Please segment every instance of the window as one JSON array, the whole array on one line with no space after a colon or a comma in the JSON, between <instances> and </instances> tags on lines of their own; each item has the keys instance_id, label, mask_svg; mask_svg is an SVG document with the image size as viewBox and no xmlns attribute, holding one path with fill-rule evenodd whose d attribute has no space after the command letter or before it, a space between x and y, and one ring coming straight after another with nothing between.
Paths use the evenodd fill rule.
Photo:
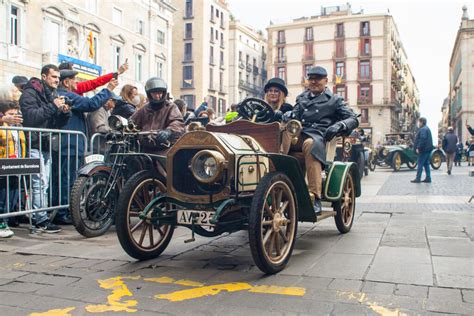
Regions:
<instances>
[{"instance_id":1,"label":"window","mask_svg":"<svg viewBox=\"0 0 474 316\"><path fill-rule=\"evenodd\" d=\"M226 113L225 99L219 98L218 103L218 107L217 112L220 117L222 115Z\"/></svg>"},{"instance_id":2,"label":"window","mask_svg":"<svg viewBox=\"0 0 474 316\"><path fill-rule=\"evenodd\" d=\"M370 85L360 85L359 88L359 103L364 103L362 104L370 103L372 98L371 87Z\"/></svg>"},{"instance_id":3,"label":"window","mask_svg":"<svg viewBox=\"0 0 474 316\"><path fill-rule=\"evenodd\" d=\"M93 47L94 53L93 62L94 64L98 64L98 38L96 34L94 34L93 37Z\"/></svg>"},{"instance_id":4,"label":"window","mask_svg":"<svg viewBox=\"0 0 474 316\"><path fill-rule=\"evenodd\" d=\"M277 76L282 79L285 80L286 76L286 68L284 67L278 67L278 72Z\"/></svg>"},{"instance_id":5,"label":"window","mask_svg":"<svg viewBox=\"0 0 474 316\"><path fill-rule=\"evenodd\" d=\"M369 36L370 34L370 25L368 21L363 21L365 22L361 22L361 36Z\"/></svg>"},{"instance_id":6,"label":"window","mask_svg":"<svg viewBox=\"0 0 474 316\"><path fill-rule=\"evenodd\" d=\"M312 59L313 57L313 43L305 43L304 48L304 55L305 59Z\"/></svg>"},{"instance_id":7,"label":"window","mask_svg":"<svg viewBox=\"0 0 474 316\"><path fill-rule=\"evenodd\" d=\"M220 45L223 49L224 47L224 35L222 32L220 35Z\"/></svg>"},{"instance_id":8,"label":"window","mask_svg":"<svg viewBox=\"0 0 474 316\"><path fill-rule=\"evenodd\" d=\"M345 99L346 99L346 87L344 86L336 86L336 94Z\"/></svg>"},{"instance_id":9,"label":"window","mask_svg":"<svg viewBox=\"0 0 474 316\"><path fill-rule=\"evenodd\" d=\"M122 25L122 14L123 14L121 9L114 7L113 9L112 16L112 20L114 24L118 25Z\"/></svg>"},{"instance_id":10,"label":"window","mask_svg":"<svg viewBox=\"0 0 474 316\"><path fill-rule=\"evenodd\" d=\"M165 43L165 33L162 31L161 30L157 30L157 42L160 44L164 45Z\"/></svg>"},{"instance_id":11,"label":"window","mask_svg":"<svg viewBox=\"0 0 474 316\"><path fill-rule=\"evenodd\" d=\"M313 28L311 27L307 27L305 30L305 40L308 41L313 41Z\"/></svg>"},{"instance_id":12,"label":"window","mask_svg":"<svg viewBox=\"0 0 474 316\"><path fill-rule=\"evenodd\" d=\"M278 50L278 62L285 62L285 51L284 47L279 47Z\"/></svg>"},{"instance_id":13,"label":"window","mask_svg":"<svg viewBox=\"0 0 474 316\"><path fill-rule=\"evenodd\" d=\"M336 37L344 37L344 25L343 23L340 23L336 24Z\"/></svg>"},{"instance_id":14,"label":"window","mask_svg":"<svg viewBox=\"0 0 474 316\"><path fill-rule=\"evenodd\" d=\"M219 33L217 29L215 31L215 40L219 40Z\"/></svg>"},{"instance_id":15,"label":"window","mask_svg":"<svg viewBox=\"0 0 474 316\"><path fill-rule=\"evenodd\" d=\"M86 0L85 3L85 10L91 13L96 14L97 14L97 0Z\"/></svg>"},{"instance_id":16,"label":"window","mask_svg":"<svg viewBox=\"0 0 474 316\"><path fill-rule=\"evenodd\" d=\"M137 28L137 32L141 35L144 35L144 21L142 20L138 20Z\"/></svg>"},{"instance_id":17,"label":"window","mask_svg":"<svg viewBox=\"0 0 474 316\"><path fill-rule=\"evenodd\" d=\"M193 86L193 66L184 66L183 69L183 88L192 88Z\"/></svg>"},{"instance_id":18,"label":"window","mask_svg":"<svg viewBox=\"0 0 474 316\"><path fill-rule=\"evenodd\" d=\"M224 53L222 50L220 53L220 66L223 67L224 65Z\"/></svg>"},{"instance_id":19,"label":"window","mask_svg":"<svg viewBox=\"0 0 474 316\"><path fill-rule=\"evenodd\" d=\"M185 18L191 18L193 15L193 1L191 0L185 0Z\"/></svg>"},{"instance_id":20,"label":"window","mask_svg":"<svg viewBox=\"0 0 474 316\"><path fill-rule=\"evenodd\" d=\"M309 64L305 65L304 64L304 68L303 72L304 70L303 77L307 78L305 77L307 77L307 72L308 74L309 69L313 67L313 65Z\"/></svg>"},{"instance_id":21,"label":"window","mask_svg":"<svg viewBox=\"0 0 474 316\"><path fill-rule=\"evenodd\" d=\"M49 51L54 54L58 54L60 50L60 25L57 21L48 20L47 26L48 42Z\"/></svg>"},{"instance_id":22,"label":"window","mask_svg":"<svg viewBox=\"0 0 474 316\"><path fill-rule=\"evenodd\" d=\"M210 29L210 42L212 43L216 42L214 40L214 30L212 26Z\"/></svg>"},{"instance_id":23,"label":"window","mask_svg":"<svg viewBox=\"0 0 474 316\"><path fill-rule=\"evenodd\" d=\"M135 69L136 70L135 75L135 80L138 81L142 81L143 76L142 75L143 59L143 55L139 54L136 54L136 58Z\"/></svg>"},{"instance_id":24,"label":"window","mask_svg":"<svg viewBox=\"0 0 474 316\"><path fill-rule=\"evenodd\" d=\"M208 103L209 107L215 110L216 110L216 97L212 96L209 96L209 101Z\"/></svg>"},{"instance_id":25,"label":"window","mask_svg":"<svg viewBox=\"0 0 474 316\"><path fill-rule=\"evenodd\" d=\"M369 123L369 112L368 108L364 108L360 109L361 111L361 117L360 122L363 123L367 123L365 124Z\"/></svg>"},{"instance_id":26,"label":"window","mask_svg":"<svg viewBox=\"0 0 474 316\"><path fill-rule=\"evenodd\" d=\"M221 72L219 74L219 91L223 92L224 90L224 74L225 73Z\"/></svg>"},{"instance_id":27,"label":"window","mask_svg":"<svg viewBox=\"0 0 474 316\"><path fill-rule=\"evenodd\" d=\"M218 9L216 9L216 17L219 18L219 15L220 13Z\"/></svg>"},{"instance_id":28,"label":"window","mask_svg":"<svg viewBox=\"0 0 474 316\"><path fill-rule=\"evenodd\" d=\"M345 54L344 40L339 40L337 41L336 42L336 58L343 58Z\"/></svg>"},{"instance_id":29,"label":"window","mask_svg":"<svg viewBox=\"0 0 474 316\"><path fill-rule=\"evenodd\" d=\"M345 74L345 63L343 62L336 62L336 77L337 77L343 78ZM337 82L337 78L336 79Z\"/></svg>"},{"instance_id":30,"label":"window","mask_svg":"<svg viewBox=\"0 0 474 316\"><path fill-rule=\"evenodd\" d=\"M214 49L211 45L210 48L210 58L209 63L212 65L214 65Z\"/></svg>"},{"instance_id":31,"label":"window","mask_svg":"<svg viewBox=\"0 0 474 316\"><path fill-rule=\"evenodd\" d=\"M220 25L223 29L225 27L224 20L224 13L221 13L220 18Z\"/></svg>"},{"instance_id":32,"label":"window","mask_svg":"<svg viewBox=\"0 0 474 316\"><path fill-rule=\"evenodd\" d=\"M156 76L160 78L163 78L163 70L164 64L162 60L158 60L156 63Z\"/></svg>"},{"instance_id":33,"label":"window","mask_svg":"<svg viewBox=\"0 0 474 316\"><path fill-rule=\"evenodd\" d=\"M360 61L359 72L359 78L362 79L370 79L370 61Z\"/></svg>"},{"instance_id":34,"label":"window","mask_svg":"<svg viewBox=\"0 0 474 316\"><path fill-rule=\"evenodd\" d=\"M242 51L239 51L239 61L242 62Z\"/></svg>"},{"instance_id":35,"label":"window","mask_svg":"<svg viewBox=\"0 0 474 316\"><path fill-rule=\"evenodd\" d=\"M115 44L112 46L113 52L113 69L116 70L118 69L121 64L121 59L122 51L121 46Z\"/></svg>"},{"instance_id":36,"label":"window","mask_svg":"<svg viewBox=\"0 0 474 316\"><path fill-rule=\"evenodd\" d=\"M192 61L192 43L185 43L184 50L184 61Z\"/></svg>"},{"instance_id":37,"label":"window","mask_svg":"<svg viewBox=\"0 0 474 316\"><path fill-rule=\"evenodd\" d=\"M210 68L209 69L209 88L210 90L214 90L214 72L212 67Z\"/></svg>"},{"instance_id":38,"label":"window","mask_svg":"<svg viewBox=\"0 0 474 316\"><path fill-rule=\"evenodd\" d=\"M282 44L285 43L285 31L281 30L279 32L278 30L277 42L278 44Z\"/></svg>"},{"instance_id":39,"label":"window","mask_svg":"<svg viewBox=\"0 0 474 316\"><path fill-rule=\"evenodd\" d=\"M186 23L185 26L185 39L192 39L192 23Z\"/></svg>"},{"instance_id":40,"label":"window","mask_svg":"<svg viewBox=\"0 0 474 316\"><path fill-rule=\"evenodd\" d=\"M19 45L19 10L16 6L11 6L10 17L10 44L15 45Z\"/></svg>"},{"instance_id":41,"label":"window","mask_svg":"<svg viewBox=\"0 0 474 316\"><path fill-rule=\"evenodd\" d=\"M366 55L364 56L370 55L370 39L364 39L362 43L362 55Z\"/></svg>"},{"instance_id":42,"label":"window","mask_svg":"<svg viewBox=\"0 0 474 316\"><path fill-rule=\"evenodd\" d=\"M195 96L193 95L182 95L181 98L186 104L188 107L189 108L195 108Z\"/></svg>"},{"instance_id":43,"label":"window","mask_svg":"<svg viewBox=\"0 0 474 316\"><path fill-rule=\"evenodd\" d=\"M210 19L213 23L214 21L214 7L215 6L211 5L211 17Z\"/></svg>"}]
</instances>

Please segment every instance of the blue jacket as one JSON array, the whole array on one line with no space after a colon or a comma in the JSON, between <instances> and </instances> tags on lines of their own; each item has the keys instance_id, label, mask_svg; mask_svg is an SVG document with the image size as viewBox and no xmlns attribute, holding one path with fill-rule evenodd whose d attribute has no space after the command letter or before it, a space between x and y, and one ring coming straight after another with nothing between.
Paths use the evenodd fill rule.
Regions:
<instances>
[{"instance_id":1,"label":"blue jacket","mask_svg":"<svg viewBox=\"0 0 474 316\"><path fill-rule=\"evenodd\" d=\"M445 134L445 135L442 142L442 147L445 152L451 154L456 152L457 148L458 138L456 134L453 133L455 132L449 132Z\"/></svg>"},{"instance_id":2,"label":"blue jacket","mask_svg":"<svg viewBox=\"0 0 474 316\"><path fill-rule=\"evenodd\" d=\"M418 149L419 153L424 153L432 151L434 147L433 144L432 135L430 129L426 126L422 126L418 131L415 138L414 145L414 149Z\"/></svg>"},{"instance_id":3,"label":"blue jacket","mask_svg":"<svg viewBox=\"0 0 474 316\"><path fill-rule=\"evenodd\" d=\"M111 92L107 89L103 89L92 98L84 97L72 92L70 92L62 88L58 88L58 95L68 97L72 103L71 111L72 115L68 122L61 128L64 130L80 131L87 135L87 130L85 114L87 112L94 112L103 106L112 96ZM76 149L76 141L78 148L78 155L82 156L84 153L84 141L81 136L77 141L75 135L71 135L69 143L69 151L70 155L74 154ZM61 147L61 155L68 155L68 137L62 136Z\"/></svg>"}]
</instances>

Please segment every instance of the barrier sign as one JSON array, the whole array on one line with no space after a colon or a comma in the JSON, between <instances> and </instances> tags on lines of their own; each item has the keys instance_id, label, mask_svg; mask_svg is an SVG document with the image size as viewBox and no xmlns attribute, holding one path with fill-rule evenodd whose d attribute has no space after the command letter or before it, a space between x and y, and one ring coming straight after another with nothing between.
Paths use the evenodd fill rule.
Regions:
<instances>
[{"instance_id":1,"label":"barrier sign","mask_svg":"<svg viewBox=\"0 0 474 316\"><path fill-rule=\"evenodd\" d=\"M31 174L40 174L40 159L34 158L26 158L22 159L14 158L10 158L6 159L0 159L0 176L22 175Z\"/></svg>"}]
</instances>

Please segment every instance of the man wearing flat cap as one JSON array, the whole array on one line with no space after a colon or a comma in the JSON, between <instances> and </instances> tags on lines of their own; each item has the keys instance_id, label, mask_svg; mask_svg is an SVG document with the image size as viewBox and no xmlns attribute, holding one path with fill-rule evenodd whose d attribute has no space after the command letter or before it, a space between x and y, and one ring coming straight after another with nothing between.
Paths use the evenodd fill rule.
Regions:
<instances>
[{"instance_id":1,"label":"man wearing flat cap","mask_svg":"<svg viewBox=\"0 0 474 316\"><path fill-rule=\"evenodd\" d=\"M328 82L326 70L323 67L317 66L312 68L307 72L308 89L297 97L294 109L290 112L285 113L284 119L288 120L293 118L298 120L303 124L302 137L303 142L302 147L305 158L305 164L309 191L314 198L314 210L316 214L321 212L322 177L321 173L326 162L326 142L331 141L335 137L343 135L349 135L359 124L356 114L345 104L344 99L334 94L326 87Z\"/></svg>"},{"instance_id":2,"label":"man wearing flat cap","mask_svg":"<svg viewBox=\"0 0 474 316\"><path fill-rule=\"evenodd\" d=\"M87 135L86 120L85 113L93 112L104 106L108 100L112 98L113 94L113 90L117 87L118 83L117 79L112 79L107 86L94 96L90 98L81 96L74 92L77 87L76 76L79 72L69 69L60 70L58 95L64 97L65 103L70 106L72 115L67 124L63 126L63 130L79 131ZM59 164L53 167L53 172L60 172L62 176L61 181L61 205L67 204L67 192L70 192L76 176L76 166L81 166L83 162L84 152L85 148L84 139L75 135L68 137L62 137L59 149L53 156L53 164L58 163L61 159L61 170L59 170ZM59 224L70 224L71 220L67 210L59 210L55 221ZM52 196L57 197L59 193Z\"/></svg>"},{"instance_id":3,"label":"man wearing flat cap","mask_svg":"<svg viewBox=\"0 0 474 316\"><path fill-rule=\"evenodd\" d=\"M24 76L15 76L12 78L12 82L19 91L22 92L24 87L28 82L28 78Z\"/></svg>"}]
</instances>

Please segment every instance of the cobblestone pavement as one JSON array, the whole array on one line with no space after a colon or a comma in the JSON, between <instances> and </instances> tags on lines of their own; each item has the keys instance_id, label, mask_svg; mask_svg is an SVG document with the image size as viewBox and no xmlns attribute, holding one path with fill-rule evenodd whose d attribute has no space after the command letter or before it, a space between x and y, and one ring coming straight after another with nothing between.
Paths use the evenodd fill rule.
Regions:
<instances>
[{"instance_id":1,"label":"cobblestone pavement","mask_svg":"<svg viewBox=\"0 0 474 316\"><path fill-rule=\"evenodd\" d=\"M473 192L473 178L468 177L468 167L460 167L449 177L442 171L434 171L432 185L408 183L414 172L395 173L380 169L363 179L363 196L358 200L356 220L350 234L339 235L331 218L315 225L301 223L292 258L287 268L276 276L264 276L253 264L245 231L210 239L197 237L195 243L183 243L191 236L187 229L178 229L170 245L160 258L144 262L136 262L126 255L120 247L113 231L102 237L93 239L83 239L70 226L58 235L29 235L26 228L17 228L13 238L0 241L0 315L91 315L97 313L108 315L136 314L215 315L227 314L232 315L398 315L473 314L474 306L473 204L466 203Z\"/></svg>"}]
</instances>

